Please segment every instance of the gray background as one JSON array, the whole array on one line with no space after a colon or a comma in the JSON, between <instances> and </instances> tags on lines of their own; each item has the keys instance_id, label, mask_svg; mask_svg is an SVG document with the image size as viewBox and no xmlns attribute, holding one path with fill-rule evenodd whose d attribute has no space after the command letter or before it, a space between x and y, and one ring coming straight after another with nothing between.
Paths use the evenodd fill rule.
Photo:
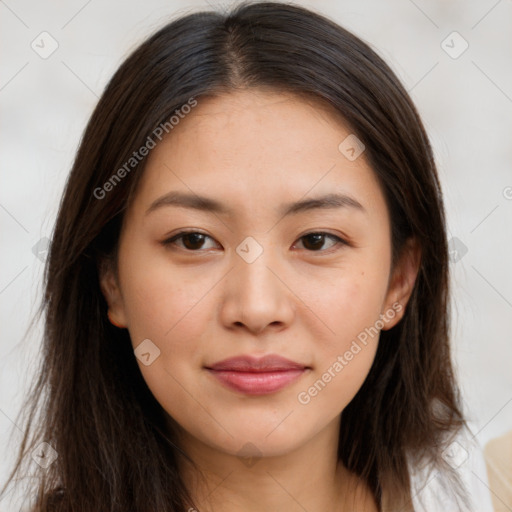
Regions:
<instances>
[{"instance_id":1,"label":"gray background","mask_svg":"<svg viewBox=\"0 0 512 512\"><path fill-rule=\"evenodd\" d=\"M468 414L480 445L512 428L512 272L512 158L511 131L512 109L512 0L450 1L443 0L341 1L294 2L317 9L367 41L389 63L408 89L423 119L433 145L445 196L449 230L454 250L452 263L454 356ZM37 324L24 336L40 300L45 237L50 238L60 196L85 124L106 83L128 53L148 35L176 15L223 4L212 2L75 0L47 2L0 0L0 48L1 54L0 99L2 112L0 214L2 245L0 263L0 485L4 482L22 433L22 426L15 423L25 388L35 369L41 325ZM53 43L59 46L47 59L39 55L50 50Z\"/></svg>"}]
</instances>

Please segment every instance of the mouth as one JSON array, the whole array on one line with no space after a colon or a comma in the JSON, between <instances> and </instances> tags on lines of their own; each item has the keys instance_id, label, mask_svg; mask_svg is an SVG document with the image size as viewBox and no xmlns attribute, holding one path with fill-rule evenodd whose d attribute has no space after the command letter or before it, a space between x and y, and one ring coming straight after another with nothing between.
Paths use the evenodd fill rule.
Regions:
<instances>
[{"instance_id":1,"label":"mouth","mask_svg":"<svg viewBox=\"0 0 512 512\"><path fill-rule=\"evenodd\" d=\"M227 359L205 368L216 380L229 389L248 395L263 395L276 392L298 380L310 367L276 355L268 355L260 358L249 356L244 356Z\"/></svg>"}]
</instances>

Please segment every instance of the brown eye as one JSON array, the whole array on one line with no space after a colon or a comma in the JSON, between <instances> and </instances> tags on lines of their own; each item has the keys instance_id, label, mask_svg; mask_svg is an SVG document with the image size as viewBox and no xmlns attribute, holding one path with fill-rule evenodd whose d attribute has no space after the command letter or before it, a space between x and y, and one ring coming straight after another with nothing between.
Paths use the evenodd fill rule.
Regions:
<instances>
[{"instance_id":1,"label":"brown eye","mask_svg":"<svg viewBox=\"0 0 512 512\"><path fill-rule=\"evenodd\" d=\"M207 239L213 240L212 238L205 234L198 232L182 232L169 239L163 242L164 245L175 245L183 249L191 251L198 251L202 249L205 249L204 244ZM181 241L181 243L177 243L177 241Z\"/></svg>"},{"instance_id":2,"label":"brown eye","mask_svg":"<svg viewBox=\"0 0 512 512\"><path fill-rule=\"evenodd\" d=\"M191 232L182 232L161 243L164 245L173 245L185 250L193 252L198 252L207 249L215 248L215 246L205 247L205 242L209 239L215 241L211 237L203 233L189 231ZM303 240L303 248L310 252L326 252L337 245L348 245L346 241L335 235L329 233L315 232L303 236L298 240ZM325 247L326 241L330 240L331 244Z\"/></svg>"},{"instance_id":3,"label":"brown eye","mask_svg":"<svg viewBox=\"0 0 512 512\"><path fill-rule=\"evenodd\" d=\"M345 244L345 241L338 237L328 233L316 232L314 233L310 233L301 237L301 240L304 240L303 245L308 251L319 252L323 252L337 245L337 243ZM326 249L325 247L322 249L327 238L335 241Z\"/></svg>"},{"instance_id":4,"label":"brown eye","mask_svg":"<svg viewBox=\"0 0 512 512\"><path fill-rule=\"evenodd\" d=\"M205 235L198 233L192 233L182 236L183 244L186 248L190 250L194 250L202 248L204 243Z\"/></svg>"}]
</instances>

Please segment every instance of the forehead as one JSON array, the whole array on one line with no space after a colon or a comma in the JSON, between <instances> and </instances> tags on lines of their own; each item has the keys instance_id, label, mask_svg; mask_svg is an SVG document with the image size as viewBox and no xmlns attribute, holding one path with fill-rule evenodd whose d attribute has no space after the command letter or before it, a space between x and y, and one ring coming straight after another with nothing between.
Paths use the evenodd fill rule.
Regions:
<instances>
[{"instance_id":1,"label":"forehead","mask_svg":"<svg viewBox=\"0 0 512 512\"><path fill-rule=\"evenodd\" d=\"M249 88L221 95L202 97L198 100L198 106L180 122L179 127L166 137L168 143L177 145L185 139L192 137L200 137L197 149L215 146L216 150L234 154L236 150L244 150L244 154L250 151L262 150L261 144L272 149L277 143L283 144L282 151L291 150L305 154L309 146L314 145L318 148L316 152L328 151L330 141L325 139L327 133L349 133L350 129L340 114L323 100L306 94L296 94L260 89ZM302 152L296 143L304 144L307 140L311 141ZM317 145L323 139L326 143Z\"/></svg>"},{"instance_id":2,"label":"forehead","mask_svg":"<svg viewBox=\"0 0 512 512\"><path fill-rule=\"evenodd\" d=\"M351 135L351 130L340 115L321 100L307 96L256 89L247 89L216 96L197 98L198 103L149 154L138 192L139 202L147 205L157 197L170 190L178 190L215 197L230 207L245 206L261 207L297 199L310 193L316 195L349 189L358 194L360 200L378 206L380 190L372 170L368 165L363 154L355 160L349 160L339 149L340 144Z\"/></svg>"}]
</instances>

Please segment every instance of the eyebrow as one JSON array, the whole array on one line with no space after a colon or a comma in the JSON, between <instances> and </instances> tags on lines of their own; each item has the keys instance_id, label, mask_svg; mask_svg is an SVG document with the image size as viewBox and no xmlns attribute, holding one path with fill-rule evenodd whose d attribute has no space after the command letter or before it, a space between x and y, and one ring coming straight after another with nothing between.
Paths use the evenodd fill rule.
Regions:
<instances>
[{"instance_id":1,"label":"eyebrow","mask_svg":"<svg viewBox=\"0 0 512 512\"><path fill-rule=\"evenodd\" d=\"M187 208L202 211L221 214L231 214L232 210L216 200L208 197L195 194L174 191L168 193L153 201L146 211L145 216L161 208L170 206ZM365 209L359 201L349 195L337 193L332 193L313 198L305 199L295 202L282 205L278 213L282 216L294 215L305 212L318 209L326 209L351 208L366 213Z\"/></svg>"}]
</instances>

